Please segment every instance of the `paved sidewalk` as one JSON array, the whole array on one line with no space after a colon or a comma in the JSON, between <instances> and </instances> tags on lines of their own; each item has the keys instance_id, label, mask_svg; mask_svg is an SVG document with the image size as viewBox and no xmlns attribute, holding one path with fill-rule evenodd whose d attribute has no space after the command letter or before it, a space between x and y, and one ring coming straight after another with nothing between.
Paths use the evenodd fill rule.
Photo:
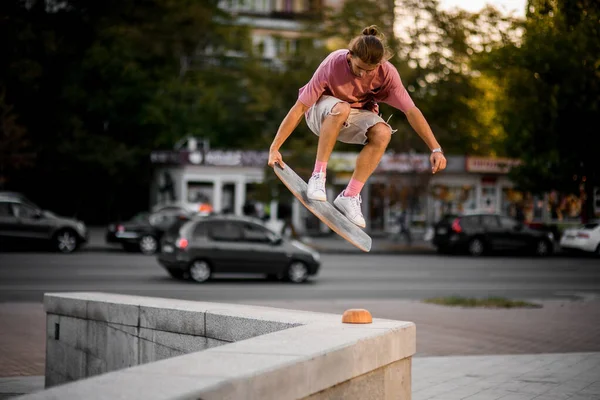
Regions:
<instances>
[{"instance_id":1,"label":"paved sidewalk","mask_svg":"<svg viewBox=\"0 0 600 400\"><path fill-rule=\"evenodd\" d=\"M509 356L470 356L415 358L413 362L413 400L535 400L600 400L600 353L571 353L566 354L517 355Z\"/></svg>"},{"instance_id":2,"label":"paved sidewalk","mask_svg":"<svg viewBox=\"0 0 600 400\"><path fill-rule=\"evenodd\" d=\"M20 395L39 391L44 389L44 376L17 376L15 377L8 377L0 378L0 400L6 399Z\"/></svg>"},{"instance_id":3,"label":"paved sidewalk","mask_svg":"<svg viewBox=\"0 0 600 400\"><path fill-rule=\"evenodd\" d=\"M504 309L496 310L449 308L412 301L361 300L360 305L370 310L375 317L414 321L417 325L417 353L413 361L413 400L546 400L600 400L600 300L590 299L578 301L546 301L541 309ZM43 389L43 380L45 353L45 316L42 305L37 303L1 303L0 311L0 399ZM358 305L354 300L337 300L330 302L310 301L250 302L258 305L336 313Z\"/></svg>"},{"instance_id":4,"label":"paved sidewalk","mask_svg":"<svg viewBox=\"0 0 600 400\"><path fill-rule=\"evenodd\" d=\"M413 400L568 400L600 400L600 353L572 353L567 354L518 355L508 356L465 356L414 358L413 363ZM43 390L44 376L0 378L0 399L5 399L17 395Z\"/></svg>"}]
</instances>

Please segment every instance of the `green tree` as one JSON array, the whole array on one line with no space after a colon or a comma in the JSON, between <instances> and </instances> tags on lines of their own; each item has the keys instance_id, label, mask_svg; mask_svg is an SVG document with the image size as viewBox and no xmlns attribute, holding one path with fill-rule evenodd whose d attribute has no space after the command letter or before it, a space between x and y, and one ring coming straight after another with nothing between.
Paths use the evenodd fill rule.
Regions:
<instances>
[{"instance_id":1,"label":"green tree","mask_svg":"<svg viewBox=\"0 0 600 400\"><path fill-rule=\"evenodd\" d=\"M35 159L35 154L31 150L31 144L27 134L26 130L18 121L17 115L13 112L13 106L6 103L6 90L0 87L0 189L3 189L7 182L11 179L11 175L17 170L24 168L29 168L33 167Z\"/></svg>"},{"instance_id":2,"label":"green tree","mask_svg":"<svg viewBox=\"0 0 600 400\"><path fill-rule=\"evenodd\" d=\"M151 178L150 151L158 145L169 146L182 136L209 132L224 142L236 136L213 128L225 120L212 118L225 108L233 121L237 104L235 82L239 82L237 70L208 60L222 60L227 51L241 49L248 40L246 32L227 23L228 15L220 10L214 1L194 1L153 0L142 2L128 0L93 2L70 0L58 3L10 0L1 4L0 45L3 56L0 62L0 85L6 86L6 102L12 105L38 154L36 168L22 171L11 183L13 189L25 191L44 206L62 213L77 213L88 222L103 222L121 214L130 214L147 206L147 188Z\"/></svg>"},{"instance_id":3,"label":"green tree","mask_svg":"<svg viewBox=\"0 0 600 400\"><path fill-rule=\"evenodd\" d=\"M491 155L501 152L504 133L498 129L495 119L495 107L494 100L498 95L498 85L491 77L483 75L473 63L481 55L515 42L518 38L514 17L504 15L490 6L475 14L460 10L445 11L440 9L438 0L400 0L398 19L398 67L404 83L416 103L422 110L447 153ZM411 132L404 120L399 132L398 149L405 151L412 148L423 148L419 138Z\"/></svg>"},{"instance_id":4,"label":"green tree","mask_svg":"<svg viewBox=\"0 0 600 400\"><path fill-rule=\"evenodd\" d=\"M523 189L538 193L554 190L577 193L583 183L589 200L583 218L591 217L593 211L592 206L593 187L600 184L600 168L597 161L597 125L600 106L600 25L600 4L595 1L577 1L567 0L551 1L531 0L529 6L522 41L518 44L498 49L486 60L487 70L495 75L505 91L498 105L500 120L507 134L506 147L507 154L524 160L523 165L513 171L513 177Z\"/></svg>"},{"instance_id":5,"label":"green tree","mask_svg":"<svg viewBox=\"0 0 600 400\"><path fill-rule=\"evenodd\" d=\"M480 154L489 155L501 153L504 133L497 123L495 112L495 100L500 94L498 83L493 77L483 75L474 67L472 60L497 48L517 41L517 27L512 16L505 16L493 7L488 7L477 14L459 10L451 11L440 10L439 0L398 0L393 8L389 2L378 2L347 0L338 12L332 14L322 33L326 37L331 48L342 48L367 25L376 24L385 32L388 45L394 55L390 61L398 68L404 84L419 107L424 113L447 153L456 154ZM422 142L398 111L386 105L382 105L381 109L386 118L393 115L390 123L399 130L393 137L390 148L403 153L415 149L426 151Z\"/></svg>"}]
</instances>

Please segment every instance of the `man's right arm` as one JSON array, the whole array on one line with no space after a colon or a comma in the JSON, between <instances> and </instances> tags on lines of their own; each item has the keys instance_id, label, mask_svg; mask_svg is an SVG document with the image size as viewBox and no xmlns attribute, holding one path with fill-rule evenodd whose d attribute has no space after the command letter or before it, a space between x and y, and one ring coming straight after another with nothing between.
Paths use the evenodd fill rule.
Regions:
<instances>
[{"instance_id":1,"label":"man's right arm","mask_svg":"<svg viewBox=\"0 0 600 400\"><path fill-rule=\"evenodd\" d=\"M304 115L309 108L298 100L290 110L283 120L273 141L270 147L268 165L273 166L276 162L282 167L284 166L281 155L279 151L280 148L287 139L296 128Z\"/></svg>"}]
</instances>

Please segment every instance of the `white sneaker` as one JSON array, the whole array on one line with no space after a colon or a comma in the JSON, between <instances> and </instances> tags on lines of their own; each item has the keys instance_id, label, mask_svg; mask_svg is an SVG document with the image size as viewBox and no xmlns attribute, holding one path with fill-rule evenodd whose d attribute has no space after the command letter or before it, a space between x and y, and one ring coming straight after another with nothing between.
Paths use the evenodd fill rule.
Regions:
<instances>
[{"instance_id":1,"label":"white sneaker","mask_svg":"<svg viewBox=\"0 0 600 400\"><path fill-rule=\"evenodd\" d=\"M362 228L366 228L366 224L361 208L361 199L360 194L353 197L347 197L343 195L343 190L337 197L334 201L334 205L353 223Z\"/></svg>"},{"instance_id":2,"label":"white sneaker","mask_svg":"<svg viewBox=\"0 0 600 400\"><path fill-rule=\"evenodd\" d=\"M326 178L325 174L321 173L316 173L311 176L308 182L307 195L308 199L312 200L321 201L327 201L325 185Z\"/></svg>"}]
</instances>

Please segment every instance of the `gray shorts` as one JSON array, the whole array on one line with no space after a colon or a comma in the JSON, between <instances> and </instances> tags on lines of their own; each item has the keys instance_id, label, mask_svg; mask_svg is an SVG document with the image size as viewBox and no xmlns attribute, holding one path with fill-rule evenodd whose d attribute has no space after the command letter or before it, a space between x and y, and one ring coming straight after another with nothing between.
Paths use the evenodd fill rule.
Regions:
<instances>
[{"instance_id":1,"label":"gray shorts","mask_svg":"<svg viewBox=\"0 0 600 400\"><path fill-rule=\"evenodd\" d=\"M337 140L345 143L358 144L365 144L367 141L367 130L378 123L383 123L387 125L392 133L395 132L380 116L371 111L352 108L348 118L341 129ZM333 108L336 104L344 101L332 96L324 95L306 112L306 121L308 126L312 132L319 136L322 123L327 116L330 115Z\"/></svg>"}]
</instances>

